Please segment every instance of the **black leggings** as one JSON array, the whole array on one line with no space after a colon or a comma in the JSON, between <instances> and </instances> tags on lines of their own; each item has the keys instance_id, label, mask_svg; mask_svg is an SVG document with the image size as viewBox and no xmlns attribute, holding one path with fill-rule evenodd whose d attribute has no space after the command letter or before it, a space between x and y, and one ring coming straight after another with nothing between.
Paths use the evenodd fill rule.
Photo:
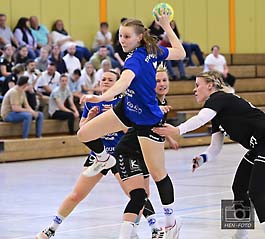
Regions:
<instances>
[{"instance_id":1,"label":"black leggings","mask_svg":"<svg viewBox=\"0 0 265 239\"><path fill-rule=\"evenodd\" d=\"M72 136L73 135L75 134L74 128L74 124L75 118L73 113L71 112L67 112L59 110L57 110L57 112L56 110L52 116L53 119L66 120L68 120L68 124L69 132Z\"/></svg>"},{"instance_id":2,"label":"black leggings","mask_svg":"<svg viewBox=\"0 0 265 239\"><path fill-rule=\"evenodd\" d=\"M250 206L250 200L251 200L255 208L258 217L260 222L265 222L265 189L264 185L265 179L265 148L264 144L255 147L255 149L251 150L245 155L240 164L235 175L234 181L232 187L234 195L234 201L243 201L244 206Z\"/></svg>"}]
</instances>

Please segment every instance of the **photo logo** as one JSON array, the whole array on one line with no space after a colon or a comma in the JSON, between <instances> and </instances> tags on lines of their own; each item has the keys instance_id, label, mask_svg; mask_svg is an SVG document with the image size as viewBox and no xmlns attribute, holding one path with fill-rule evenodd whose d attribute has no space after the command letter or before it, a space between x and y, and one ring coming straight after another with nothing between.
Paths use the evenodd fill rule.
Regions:
<instances>
[{"instance_id":1,"label":"photo logo","mask_svg":"<svg viewBox=\"0 0 265 239\"><path fill-rule=\"evenodd\" d=\"M254 212L254 208L252 205L248 206L244 205L243 201L225 200L221 200L221 228L224 229L254 229L254 219L255 221Z\"/></svg>"}]
</instances>

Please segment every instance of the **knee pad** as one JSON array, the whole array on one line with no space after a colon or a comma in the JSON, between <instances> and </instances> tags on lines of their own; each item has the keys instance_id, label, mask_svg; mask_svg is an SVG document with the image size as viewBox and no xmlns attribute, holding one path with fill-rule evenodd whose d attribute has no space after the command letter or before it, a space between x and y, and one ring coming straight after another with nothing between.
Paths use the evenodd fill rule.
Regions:
<instances>
[{"instance_id":1,"label":"knee pad","mask_svg":"<svg viewBox=\"0 0 265 239\"><path fill-rule=\"evenodd\" d=\"M130 193L130 198L131 198L124 211L124 213L133 213L137 215L138 215L141 210L145 204L145 202L147 195L144 189L140 188L132 190Z\"/></svg>"}]
</instances>

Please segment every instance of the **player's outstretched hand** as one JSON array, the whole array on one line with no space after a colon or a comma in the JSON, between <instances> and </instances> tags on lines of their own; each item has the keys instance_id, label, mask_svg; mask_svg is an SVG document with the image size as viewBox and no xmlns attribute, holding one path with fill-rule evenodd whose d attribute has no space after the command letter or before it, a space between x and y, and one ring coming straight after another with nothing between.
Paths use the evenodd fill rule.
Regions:
<instances>
[{"instance_id":1,"label":"player's outstretched hand","mask_svg":"<svg viewBox=\"0 0 265 239\"><path fill-rule=\"evenodd\" d=\"M79 103L81 104L84 103L89 102L93 103L97 103L102 101L101 96L95 95L83 95L80 99Z\"/></svg>"},{"instance_id":2,"label":"player's outstretched hand","mask_svg":"<svg viewBox=\"0 0 265 239\"><path fill-rule=\"evenodd\" d=\"M179 136L179 131L178 127L175 127L169 124L165 123L162 127L155 127L151 130L154 132L162 136Z\"/></svg>"},{"instance_id":3,"label":"player's outstretched hand","mask_svg":"<svg viewBox=\"0 0 265 239\"><path fill-rule=\"evenodd\" d=\"M192 172L193 172L199 167L203 164L203 158L200 156L196 156L196 157L192 159Z\"/></svg>"}]
</instances>

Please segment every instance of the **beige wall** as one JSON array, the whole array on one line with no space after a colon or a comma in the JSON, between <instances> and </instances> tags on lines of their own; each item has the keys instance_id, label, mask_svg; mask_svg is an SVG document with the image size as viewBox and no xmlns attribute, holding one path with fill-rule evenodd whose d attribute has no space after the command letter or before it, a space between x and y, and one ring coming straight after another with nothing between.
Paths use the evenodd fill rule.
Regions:
<instances>
[{"instance_id":1,"label":"beige wall","mask_svg":"<svg viewBox=\"0 0 265 239\"><path fill-rule=\"evenodd\" d=\"M0 11L6 13L8 17L8 22L13 28L20 16L26 16L35 15L40 18L40 22L46 25L49 29L54 21L59 18L64 21L66 30L77 40L83 40L89 48L91 47L94 36L99 26L99 0L0 0ZM167 0L167 2L173 6L175 12L174 19L176 20L181 35L184 40L198 43L204 52L210 52L210 47L214 44L220 44L222 53L229 53L229 0ZM265 6L265 0L235 0L236 8L236 52L241 53L258 53L265 52L265 26L264 28L265 16L264 12ZM152 9L155 4L162 1L152 0L107 0L107 18L110 25L110 29L113 33L118 29L120 18L125 17L132 17L141 19L148 27L152 20Z\"/></svg>"}]
</instances>

